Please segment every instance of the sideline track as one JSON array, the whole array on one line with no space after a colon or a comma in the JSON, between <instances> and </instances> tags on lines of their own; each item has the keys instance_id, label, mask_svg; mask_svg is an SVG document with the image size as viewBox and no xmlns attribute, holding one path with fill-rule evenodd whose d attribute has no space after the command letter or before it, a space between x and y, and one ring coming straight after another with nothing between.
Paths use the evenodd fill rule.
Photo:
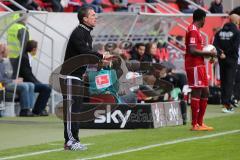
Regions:
<instances>
[{"instance_id":1,"label":"sideline track","mask_svg":"<svg viewBox=\"0 0 240 160\"><path fill-rule=\"evenodd\" d=\"M181 139L172 141L165 142L157 144L150 145L142 147L126 150L116 152L108 153L93 157L86 158L80 159L75 159L78 160L90 160L104 158L128 153L133 152L144 150L145 150L161 146L164 146L174 144L185 142L193 141L196 140L205 139L209 138L216 137L224 135L237 133L240 132L240 130L234 130L230 131L222 132L219 133L203 136L194 137Z\"/></svg>"},{"instance_id":2,"label":"sideline track","mask_svg":"<svg viewBox=\"0 0 240 160\"><path fill-rule=\"evenodd\" d=\"M231 134L239 133L240 131L240 129L236 130L234 130L223 132L218 133L209 135L193 137L170 141L156 144L146 146L142 147L135 148L121 151L109 153L106 153L101 155L85 158L75 160L90 160L97 159L119 155L128 153L133 152L150 149L152 148L174 144L191 141L204 139L221 136ZM0 160L7 160L20 158L32 156L49 153L63 151L63 148L57 148L59 149L54 149L41 151L28 153L5 157L0 157ZM92 144L85 144L88 145L94 145Z\"/></svg>"},{"instance_id":3,"label":"sideline track","mask_svg":"<svg viewBox=\"0 0 240 160\"><path fill-rule=\"evenodd\" d=\"M46 150L35 152L29 153L12 156L4 157L1 158L0 156L0 160L7 160L20 158L32 156L43 154L47 153L56 152L62 151L65 149L61 148L56 149ZM90 145L94 145L92 144L84 144L88 146Z\"/></svg>"}]
</instances>

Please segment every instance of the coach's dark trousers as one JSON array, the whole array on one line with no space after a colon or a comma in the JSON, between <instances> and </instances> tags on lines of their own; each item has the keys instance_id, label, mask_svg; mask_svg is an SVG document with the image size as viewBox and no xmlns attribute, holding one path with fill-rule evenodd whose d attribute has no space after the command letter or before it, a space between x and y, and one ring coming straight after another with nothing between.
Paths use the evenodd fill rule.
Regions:
<instances>
[{"instance_id":1,"label":"coach's dark trousers","mask_svg":"<svg viewBox=\"0 0 240 160\"><path fill-rule=\"evenodd\" d=\"M238 100L240 100L240 64L238 64L237 69L235 80L234 91L234 98Z\"/></svg>"},{"instance_id":2,"label":"coach's dark trousers","mask_svg":"<svg viewBox=\"0 0 240 160\"><path fill-rule=\"evenodd\" d=\"M66 144L69 140L76 141L74 140L80 141L79 138L78 133L79 135L79 124L80 122L78 118L77 118L80 112L80 109L82 105L83 101L82 90L81 86L83 85L81 81L76 78L78 77L74 78L70 78L62 79L60 80L61 90L63 97L63 110L64 130L64 134L65 142Z\"/></svg>"},{"instance_id":3,"label":"coach's dark trousers","mask_svg":"<svg viewBox=\"0 0 240 160\"><path fill-rule=\"evenodd\" d=\"M220 66L220 70L221 88L221 94L222 104L230 105L231 99L231 97L233 93L233 88L236 74L237 64L237 60L229 58L222 60L219 61Z\"/></svg>"}]
</instances>

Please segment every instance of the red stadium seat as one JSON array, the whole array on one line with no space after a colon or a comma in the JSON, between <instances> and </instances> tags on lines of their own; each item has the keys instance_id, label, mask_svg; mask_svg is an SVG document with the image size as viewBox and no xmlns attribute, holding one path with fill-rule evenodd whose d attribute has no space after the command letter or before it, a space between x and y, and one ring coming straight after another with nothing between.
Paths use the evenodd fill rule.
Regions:
<instances>
[{"instance_id":1,"label":"red stadium seat","mask_svg":"<svg viewBox=\"0 0 240 160\"><path fill-rule=\"evenodd\" d=\"M3 0L4 1L1 1L4 5L9 6L11 5L11 2ZM2 12L6 11L4 8L0 7L0 10L1 12L4 11Z\"/></svg>"},{"instance_id":2,"label":"red stadium seat","mask_svg":"<svg viewBox=\"0 0 240 160\"><path fill-rule=\"evenodd\" d=\"M179 11L180 11L179 6L175 3L167 3L169 6Z\"/></svg>"},{"instance_id":3,"label":"red stadium seat","mask_svg":"<svg viewBox=\"0 0 240 160\"><path fill-rule=\"evenodd\" d=\"M64 12L72 12L76 11L77 7L82 5L82 2L79 0L70 0L70 2L67 7L64 8Z\"/></svg>"},{"instance_id":4,"label":"red stadium seat","mask_svg":"<svg viewBox=\"0 0 240 160\"><path fill-rule=\"evenodd\" d=\"M52 11L52 4L49 2L44 2L44 0L35 0L36 3L42 8L47 10L48 11Z\"/></svg>"},{"instance_id":5,"label":"red stadium seat","mask_svg":"<svg viewBox=\"0 0 240 160\"><path fill-rule=\"evenodd\" d=\"M146 1L144 0L128 0L128 3L146 3Z\"/></svg>"},{"instance_id":6,"label":"red stadium seat","mask_svg":"<svg viewBox=\"0 0 240 160\"><path fill-rule=\"evenodd\" d=\"M162 5L156 5L155 7L162 13L169 13L162 7L160 6Z\"/></svg>"}]
</instances>

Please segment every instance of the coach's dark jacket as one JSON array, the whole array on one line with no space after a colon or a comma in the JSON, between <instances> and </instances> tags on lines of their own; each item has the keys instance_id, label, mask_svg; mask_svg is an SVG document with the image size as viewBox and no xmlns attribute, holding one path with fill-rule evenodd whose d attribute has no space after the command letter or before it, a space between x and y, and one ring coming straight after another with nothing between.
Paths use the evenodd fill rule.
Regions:
<instances>
[{"instance_id":1,"label":"coach's dark jacket","mask_svg":"<svg viewBox=\"0 0 240 160\"><path fill-rule=\"evenodd\" d=\"M79 55L86 54L90 54L98 56L101 60L102 59L102 55L101 55L97 52L92 50L92 38L90 34L92 28L82 24L79 24L73 31L70 37L66 50L64 61L65 62L71 58ZM74 71L70 74L73 76L81 77L84 73L86 69L86 67L81 67L81 68Z\"/></svg>"},{"instance_id":2,"label":"coach's dark jacket","mask_svg":"<svg viewBox=\"0 0 240 160\"><path fill-rule=\"evenodd\" d=\"M223 50L225 55L226 55L226 60L232 60L237 61L238 57L238 51L240 43L240 33L236 25L235 24L230 22L231 23L226 23L220 31L216 33L214 41L214 45L218 51L218 55L219 54L222 52L219 50ZM221 62L221 59L220 60Z\"/></svg>"},{"instance_id":3,"label":"coach's dark jacket","mask_svg":"<svg viewBox=\"0 0 240 160\"><path fill-rule=\"evenodd\" d=\"M214 41L214 45L215 45L219 55L220 55L222 49L227 58L223 59L222 60L219 56L220 73L221 83L221 98L222 104L230 106L232 93L234 86L234 82L236 73L238 56L238 51L240 43L240 36L239 31L237 27L234 23L226 23L222 29L218 32L216 33Z\"/></svg>"}]
</instances>

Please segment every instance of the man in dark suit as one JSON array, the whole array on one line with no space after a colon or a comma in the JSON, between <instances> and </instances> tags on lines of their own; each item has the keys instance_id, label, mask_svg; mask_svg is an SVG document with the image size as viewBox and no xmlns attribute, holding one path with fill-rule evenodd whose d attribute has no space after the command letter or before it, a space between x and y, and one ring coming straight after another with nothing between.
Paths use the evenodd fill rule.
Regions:
<instances>
[{"instance_id":1,"label":"man in dark suit","mask_svg":"<svg viewBox=\"0 0 240 160\"><path fill-rule=\"evenodd\" d=\"M39 93L39 94L35 103L34 107L32 111L33 114L41 116L48 116L48 114L45 108L46 108L47 103L51 93L51 88L49 85L41 83L34 75L32 72L31 61L32 56L34 56L36 55L37 47L37 42L33 40L29 40L26 45L26 48L22 56L20 69L19 74L19 76L23 78L25 82L30 82L34 83L35 88L35 92Z\"/></svg>"}]
</instances>

